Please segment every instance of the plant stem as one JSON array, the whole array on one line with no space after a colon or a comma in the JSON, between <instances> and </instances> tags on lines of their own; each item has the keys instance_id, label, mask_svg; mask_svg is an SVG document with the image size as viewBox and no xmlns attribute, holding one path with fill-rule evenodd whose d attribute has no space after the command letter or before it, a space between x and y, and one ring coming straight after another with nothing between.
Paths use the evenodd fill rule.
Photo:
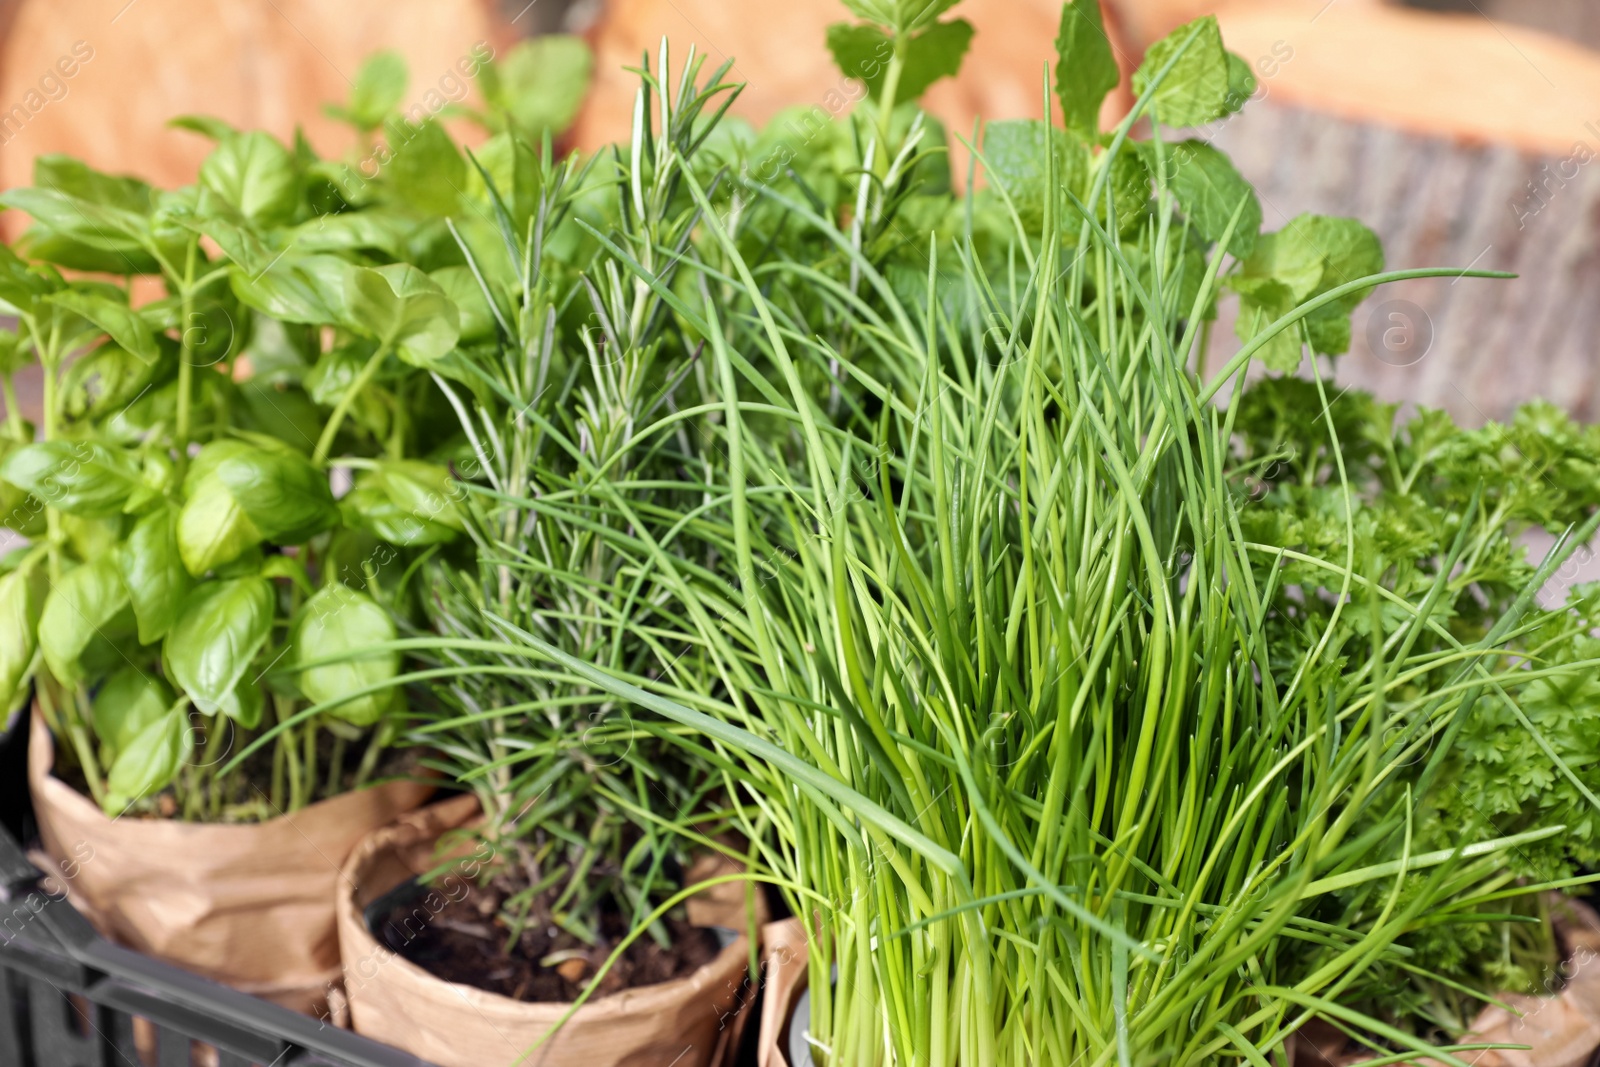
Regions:
<instances>
[{"instance_id":1,"label":"plant stem","mask_svg":"<svg viewBox=\"0 0 1600 1067\"><path fill-rule=\"evenodd\" d=\"M374 730L360 764L351 791L361 789L366 785L375 769L379 758L386 745L386 730L381 726Z\"/></svg>"},{"instance_id":2,"label":"plant stem","mask_svg":"<svg viewBox=\"0 0 1600 1067\"><path fill-rule=\"evenodd\" d=\"M275 810L282 810L283 804L284 777L285 759L284 748L282 744L274 745L273 756L273 765L270 792L270 802Z\"/></svg>"},{"instance_id":3,"label":"plant stem","mask_svg":"<svg viewBox=\"0 0 1600 1067\"><path fill-rule=\"evenodd\" d=\"M342 736L335 734L328 769L324 795L329 797L337 795L340 791L342 766L344 761L346 742Z\"/></svg>"},{"instance_id":4,"label":"plant stem","mask_svg":"<svg viewBox=\"0 0 1600 1067\"><path fill-rule=\"evenodd\" d=\"M316 722L313 718L305 724L303 736L304 746L303 768L304 784L302 806L311 803L315 798L317 782L317 729Z\"/></svg>"},{"instance_id":5,"label":"plant stem","mask_svg":"<svg viewBox=\"0 0 1600 1067\"><path fill-rule=\"evenodd\" d=\"M185 472L188 460L193 384L192 346L188 326L193 310L193 293L192 282L195 256L198 246L197 240L189 246L181 292L182 305L179 326L180 343L177 404L175 422L175 445L177 473L180 480Z\"/></svg>"},{"instance_id":6,"label":"plant stem","mask_svg":"<svg viewBox=\"0 0 1600 1067\"><path fill-rule=\"evenodd\" d=\"M55 362L53 358L47 359L41 356L43 393L42 401L43 413L43 439L48 441L56 437L56 395ZM46 514L49 548L49 574L52 587L61 579L60 559L60 547L63 541L59 511L54 506L46 506ZM34 343L39 344L36 330Z\"/></svg>"},{"instance_id":7,"label":"plant stem","mask_svg":"<svg viewBox=\"0 0 1600 1067\"><path fill-rule=\"evenodd\" d=\"M92 797L99 803L103 802L106 792L105 784L100 774L91 740L80 716L73 715L68 717L68 731L77 754Z\"/></svg>"},{"instance_id":8,"label":"plant stem","mask_svg":"<svg viewBox=\"0 0 1600 1067\"><path fill-rule=\"evenodd\" d=\"M892 113L896 103L896 96L908 46L908 38L903 34L897 33L894 42L893 54L888 65L879 102L879 135L883 150L877 164L882 168L881 172L886 174L894 155L890 147Z\"/></svg>"},{"instance_id":9,"label":"plant stem","mask_svg":"<svg viewBox=\"0 0 1600 1067\"><path fill-rule=\"evenodd\" d=\"M338 431L357 395L368 385L389 352L391 344L387 341L380 345L361 370L355 380L340 398L329 418L317 443L312 459L315 464L322 465L326 460Z\"/></svg>"},{"instance_id":10,"label":"plant stem","mask_svg":"<svg viewBox=\"0 0 1600 1067\"><path fill-rule=\"evenodd\" d=\"M285 770L289 785L289 796L284 811L295 811L304 805L304 794L297 740L292 727L284 726L279 736L277 746L284 755L286 765ZM279 716L282 720L288 716Z\"/></svg>"},{"instance_id":11,"label":"plant stem","mask_svg":"<svg viewBox=\"0 0 1600 1067\"><path fill-rule=\"evenodd\" d=\"M28 439L12 375L6 373L0 380L0 388L3 388L3 396L7 411L7 426L14 440L20 443L26 443Z\"/></svg>"},{"instance_id":12,"label":"plant stem","mask_svg":"<svg viewBox=\"0 0 1600 1067\"><path fill-rule=\"evenodd\" d=\"M91 796L97 804L102 804L105 793L105 785L100 775L91 740L83 726L81 716L75 713L73 693L63 692L58 705L54 688L47 679L42 677L36 691L38 702L46 723L57 737L65 737L72 746L82 768Z\"/></svg>"}]
</instances>

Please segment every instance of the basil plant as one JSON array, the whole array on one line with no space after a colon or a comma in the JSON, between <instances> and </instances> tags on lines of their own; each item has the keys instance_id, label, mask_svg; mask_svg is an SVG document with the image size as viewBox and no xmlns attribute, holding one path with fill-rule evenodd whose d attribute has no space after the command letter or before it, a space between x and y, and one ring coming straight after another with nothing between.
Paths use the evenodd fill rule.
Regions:
<instances>
[{"instance_id":1,"label":"basil plant","mask_svg":"<svg viewBox=\"0 0 1600 1067\"><path fill-rule=\"evenodd\" d=\"M0 312L15 324L0 331L0 374L8 413L0 434L0 521L20 544L0 560L0 698L14 711L32 697L58 742L57 769L114 815L130 810L204 820L266 819L371 780L401 725L395 621L416 608L409 580L423 556L466 552L448 464L457 443L434 428L454 423L437 382L450 373L465 314L449 294L465 268L448 223L429 211L416 175L397 162L395 175L358 187L347 165L206 118L178 123L217 142L193 186L167 191L59 156L39 159L34 187L6 191L0 201L33 221L14 249L0 248ZM24 420L13 380L23 372L43 379L39 425ZM424 163L436 127L425 123L409 150Z\"/></svg>"}]
</instances>

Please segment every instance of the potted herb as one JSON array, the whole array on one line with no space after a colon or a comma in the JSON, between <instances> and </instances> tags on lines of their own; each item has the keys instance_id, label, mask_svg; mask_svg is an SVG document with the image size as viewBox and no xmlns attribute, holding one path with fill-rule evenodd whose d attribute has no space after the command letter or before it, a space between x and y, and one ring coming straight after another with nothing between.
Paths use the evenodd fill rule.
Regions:
<instances>
[{"instance_id":1,"label":"potted herb","mask_svg":"<svg viewBox=\"0 0 1600 1067\"><path fill-rule=\"evenodd\" d=\"M391 639L407 598L405 560L343 516L329 477L336 443L369 451L379 419L345 421L351 410L381 399L369 383L389 358L428 361L454 347L457 312L439 287L410 267L367 266L370 235L401 232L399 221L347 228L344 254L277 255L314 230L330 190L310 159L265 136L191 120L219 142L194 187L168 192L52 156L39 161L37 186L0 197L35 220L16 253L0 249L0 299L18 324L3 337L10 365L34 360L43 372L45 408L37 441L12 403L1 475L12 505L4 522L34 540L6 557L0 588L9 620L4 698L15 705L32 686L38 712L30 758L35 808L47 851L74 864L73 891L105 930L126 943L299 1008L312 1007L338 969L331 894L336 865L363 834L417 804L429 791L390 750L404 705L393 693L361 691L399 669L394 653L370 650ZM381 441L387 455L427 440L396 413ZM275 723L274 743L249 765L225 768L230 757ZM345 664L300 668L314 654L347 653ZM116 283L63 275L57 267L117 277ZM364 373L339 377L356 355L366 358ZM303 707L336 702L310 718Z\"/></svg>"}]
</instances>

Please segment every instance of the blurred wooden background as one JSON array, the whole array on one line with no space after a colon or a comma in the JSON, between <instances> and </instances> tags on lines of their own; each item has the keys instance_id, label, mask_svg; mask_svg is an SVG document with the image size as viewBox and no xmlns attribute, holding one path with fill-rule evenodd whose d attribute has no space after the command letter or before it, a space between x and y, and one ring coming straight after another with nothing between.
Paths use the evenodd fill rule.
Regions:
<instances>
[{"instance_id":1,"label":"blurred wooden background","mask_svg":"<svg viewBox=\"0 0 1600 1067\"><path fill-rule=\"evenodd\" d=\"M1600 166L1600 44L1600 4L1593 0L1414 0L1409 7L1372 0L1106 0L1110 32L1122 63L1131 69L1147 43L1195 14L1217 9L1228 45L1256 67L1260 97L1241 115L1206 131L1259 187L1269 229L1306 210L1359 216L1380 231L1392 266L1467 265L1518 270L1517 282L1421 282L1388 288L1357 312L1353 352L1340 362L1339 379L1389 397L1445 407L1468 423L1505 415L1521 400L1542 394L1589 418L1600 416L1600 377L1591 344L1600 315ZM438 0L0 0L0 187L28 182L35 154L60 151L170 185L190 181L208 146L198 136L164 128L171 115L200 111L290 137L298 124L324 153L342 152L354 135L320 114L321 103L342 98L364 54L395 47L407 57L418 99L480 40L501 51L522 35L562 28L584 32L597 52L595 85L573 136L579 147L593 148L625 134L637 79L622 69L668 34L680 59L691 43L717 61L734 56L734 77L749 83L738 110L758 121L787 104L827 104L843 83L822 45L823 27L847 16L837 0L751 5L715 0ZM1060 0L966 0L957 11L979 28L961 77L936 85L926 102L954 131L969 132L975 115L996 119L1039 115ZM0 229L13 234L20 220L5 212ZM1114 119L1128 101L1108 101L1106 120Z\"/></svg>"}]
</instances>

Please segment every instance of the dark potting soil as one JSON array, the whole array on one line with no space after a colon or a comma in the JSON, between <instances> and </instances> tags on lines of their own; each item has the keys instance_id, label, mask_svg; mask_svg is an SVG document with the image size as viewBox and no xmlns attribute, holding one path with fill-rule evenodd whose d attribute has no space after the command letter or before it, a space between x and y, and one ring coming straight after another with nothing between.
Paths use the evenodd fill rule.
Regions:
<instances>
[{"instance_id":1,"label":"dark potting soil","mask_svg":"<svg viewBox=\"0 0 1600 1067\"><path fill-rule=\"evenodd\" d=\"M626 918L615 910L602 914L599 942L592 947L559 927L530 923L506 952L512 929L503 915L505 901L521 889L504 875L453 899L422 885L413 893L397 893L385 912L369 915L373 934L393 950L442 980L463 984L525 1002L570 1002L579 996L630 929ZM602 980L595 996L664 982L691 974L717 957L722 945L714 931L671 918L665 921L671 944L664 950L646 933L633 942Z\"/></svg>"}]
</instances>

